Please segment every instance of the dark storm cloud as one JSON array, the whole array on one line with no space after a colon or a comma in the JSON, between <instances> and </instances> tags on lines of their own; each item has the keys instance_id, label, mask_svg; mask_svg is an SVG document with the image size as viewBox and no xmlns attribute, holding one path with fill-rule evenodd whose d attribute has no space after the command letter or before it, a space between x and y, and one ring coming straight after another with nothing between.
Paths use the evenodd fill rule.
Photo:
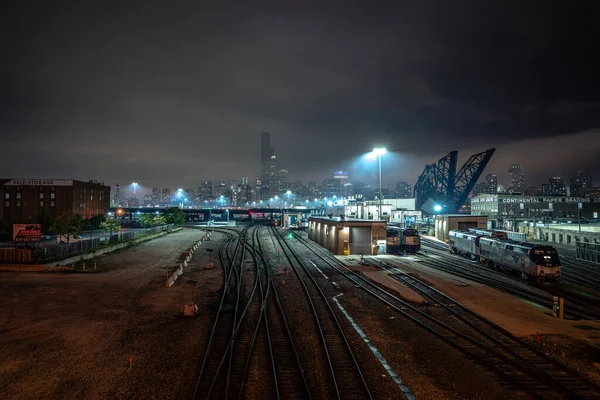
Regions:
<instances>
[{"instance_id":1,"label":"dark storm cloud","mask_svg":"<svg viewBox=\"0 0 600 400\"><path fill-rule=\"evenodd\" d=\"M187 182L255 176L259 171L259 133L270 131L282 167L288 169L292 177L303 179L328 177L333 169L350 168L358 155L380 142L402 154L394 165L387 165L389 184L400 178L414 181L424 166L454 149L515 148L513 144L532 145L527 139L547 138L549 142L600 126L599 78L595 42L600 33L584 4L574 8L558 2L403 2L283 3L263 4L248 2L231 5L182 2L168 7L162 2L126 3L68 4L56 2L20 3L3 17L2 45L6 50L2 76L4 90L0 91L2 146L0 165L6 176L70 176L86 179L153 181L174 186ZM518 161L531 170L552 169L557 158L565 170L599 165L589 153L577 156L582 144L574 143L548 158ZM504 170L512 155L498 151L491 166ZM40 164L18 165L24 150Z\"/></svg>"}]
</instances>

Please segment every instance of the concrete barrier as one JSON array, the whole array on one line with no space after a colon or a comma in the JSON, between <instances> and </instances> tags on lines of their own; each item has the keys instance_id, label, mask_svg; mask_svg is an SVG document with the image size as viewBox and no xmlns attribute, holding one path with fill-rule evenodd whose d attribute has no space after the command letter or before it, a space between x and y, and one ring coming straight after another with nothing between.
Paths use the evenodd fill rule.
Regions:
<instances>
[{"instance_id":1,"label":"concrete barrier","mask_svg":"<svg viewBox=\"0 0 600 400\"><path fill-rule=\"evenodd\" d=\"M175 269L171 276L168 276L167 281L167 286L170 287L174 284L178 277L182 275L184 269L192 258L194 250L203 242L199 241L194 244L185 252L186 256L184 261Z\"/></svg>"}]
</instances>

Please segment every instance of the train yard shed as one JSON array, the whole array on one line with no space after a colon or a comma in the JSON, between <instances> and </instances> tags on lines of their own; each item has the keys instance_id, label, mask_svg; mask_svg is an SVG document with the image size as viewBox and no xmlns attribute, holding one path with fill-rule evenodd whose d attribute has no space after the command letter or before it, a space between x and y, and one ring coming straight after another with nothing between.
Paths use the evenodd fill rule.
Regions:
<instances>
[{"instance_id":1,"label":"train yard shed","mask_svg":"<svg viewBox=\"0 0 600 400\"><path fill-rule=\"evenodd\" d=\"M387 222L380 220L345 219L318 217L310 217L308 227L308 235L309 239L317 243L337 255L364 254L377 254L378 246L385 246Z\"/></svg>"},{"instance_id":2,"label":"train yard shed","mask_svg":"<svg viewBox=\"0 0 600 400\"><path fill-rule=\"evenodd\" d=\"M445 241L448 239L448 234L450 230L468 230L469 228L488 229L488 220L487 216L478 216L459 214L448 214L446 215L436 215L434 220L435 226L435 237L440 240Z\"/></svg>"}]
</instances>

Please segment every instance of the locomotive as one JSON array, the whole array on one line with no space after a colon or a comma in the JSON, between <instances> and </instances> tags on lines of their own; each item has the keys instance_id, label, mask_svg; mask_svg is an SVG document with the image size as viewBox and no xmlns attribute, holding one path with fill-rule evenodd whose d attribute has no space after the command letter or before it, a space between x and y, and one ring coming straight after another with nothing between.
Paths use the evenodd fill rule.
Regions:
<instances>
[{"instance_id":1,"label":"locomotive","mask_svg":"<svg viewBox=\"0 0 600 400\"><path fill-rule=\"evenodd\" d=\"M449 248L451 252L463 254L495 268L499 268L516 272L522 279L539 284L551 284L560 282L561 276L561 263L557 250L551 246L542 245L479 234L467 231L453 230L449 232Z\"/></svg>"},{"instance_id":2,"label":"locomotive","mask_svg":"<svg viewBox=\"0 0 600 400\"><path fill-rule=\"evenodd\" d=\"M421 240L417 229L409 228L403 228L388 226L386 233L386 245L388 254L393 254L401 252L415 253L420 250Z\"/></svg>"}]
</instances>

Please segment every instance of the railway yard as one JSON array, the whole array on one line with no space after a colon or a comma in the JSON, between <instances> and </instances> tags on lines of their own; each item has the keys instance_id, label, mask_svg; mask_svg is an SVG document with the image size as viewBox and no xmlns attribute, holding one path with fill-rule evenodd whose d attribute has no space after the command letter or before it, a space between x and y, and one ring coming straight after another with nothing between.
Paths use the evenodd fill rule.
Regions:
<instances>
[{"instance_id":1,"label":"railway yard","mask_svg":"<svg viewBox=\"0 0 600 400\"><path fill-rule=\"evenodd\" d=\"M307 239L306 233L250 223L233 228L190 227L95 259L97 269L67 273L26 273L0 272L0 384L4 399L400 399L600 399L600 266L576 260L568 249L559 249L562 262L562 281L559 285L536 286L462 256L450 253L445 243L425 237L417 254L365 256L336 256ZM563 321L552 315L553 296L565 298ZM168 278L181 264L182 272L170 287ZM198 309L194 316L183 315L186 304Z\"/></svg>"}]
</instances>

